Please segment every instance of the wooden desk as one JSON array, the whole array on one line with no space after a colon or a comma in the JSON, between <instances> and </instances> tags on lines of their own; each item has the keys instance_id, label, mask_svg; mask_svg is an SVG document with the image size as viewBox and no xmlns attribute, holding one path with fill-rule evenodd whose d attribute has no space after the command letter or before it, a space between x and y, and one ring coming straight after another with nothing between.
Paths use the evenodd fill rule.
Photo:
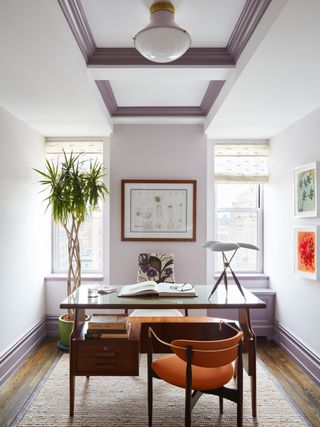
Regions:
<instances>
[{"instance_id":1,"label":"wooden desk","mask_svg":"<svg viewBox=\"0 0 320 427\"><path fill-rule=\"evenodd\" d=\"M238 320L244 333L244 340L243 361L244 367L251 380L252 415L256 418L256 337L251 327L250 316L250 308L265 308L266 304L256 297L250 292L244 288L245 300L235 285L228 286L228 294L226 295L225 290L221 285L208 301L208 297L211 291L211 286L195 285L198 297L193 298L181 296L168 298L132 297L128 298L118 297L116 293L105 295L100 295L96 298L88 298L86 285L81 287L60 304L60 308L75 308L75 319L74 328L70 338L70 416L74 415L74 403L75 377L82 375L88 376L93 375L138 375L137 349L139 344L136 336L129 340L116 339L100 340L85 340L83 333L86 309L168 309L172 308L185 309L222 309L231 308L238 309ZM180 318L182 322L193 322L188 318Z\"/></svg>"}]
</instances>

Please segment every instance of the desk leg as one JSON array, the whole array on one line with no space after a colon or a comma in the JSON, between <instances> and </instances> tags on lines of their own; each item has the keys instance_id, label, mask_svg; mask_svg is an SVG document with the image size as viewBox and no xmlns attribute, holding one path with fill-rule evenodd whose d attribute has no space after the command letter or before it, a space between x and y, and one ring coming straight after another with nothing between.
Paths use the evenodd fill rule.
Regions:
<instances>
[{"instance_id":1,"label":"desk leg","mask_svg":"<svg viewBox=\"0 0 320 427\"><path fill-rule=\"evenodd\" d=\"M247 373L250 377L251 383L251 393L252 415L255 419L257 415L256 408L256 337L253 331L251 326L249 309L239 309L239 322L241 327L244 334L243 360L243 365Z\"/></svg>"},{"instance_id":2,"label":"desk leg","mask_svg":"<svg viewBox=\"0 0 320 427\"><path fill-rule=\"evenodd\" d=\"M75 389L76 360L76 348L74 344L73 339L78 336L82 329L85 321L85 309L75 309L75 319L72 334L71 332L69 343L70 358L69 381L69 413L71 418L74 414Z\"/></svg>"}]
</instances>

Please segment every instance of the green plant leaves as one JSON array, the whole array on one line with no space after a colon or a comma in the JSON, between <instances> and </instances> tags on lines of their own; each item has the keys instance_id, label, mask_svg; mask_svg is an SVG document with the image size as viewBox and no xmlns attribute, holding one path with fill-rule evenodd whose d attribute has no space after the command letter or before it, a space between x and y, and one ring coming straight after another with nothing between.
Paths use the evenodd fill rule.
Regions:
<instances>
[{"instance_id":1,"label":"green plant leaves","mask_svg":"<svg viewBox=\"0 0 320 427\"><path fill-rule=\"evenodd\" d=\"M88 171L84 167L84 162L81 158L81 154L75 155L72 152L69 156L64 152L64 157L61 164L46 160L44 171L34 169L43 178L38 182L49 190L49 196L45 199L51 208L53 220L58 223L65 224L72 219L82 222L85 220L86 215L90 214L99 207L99 202L105 198L109 191L103 180L105 174L103 164L96 161L91 163Z\"/></svg>"}]
</instances>

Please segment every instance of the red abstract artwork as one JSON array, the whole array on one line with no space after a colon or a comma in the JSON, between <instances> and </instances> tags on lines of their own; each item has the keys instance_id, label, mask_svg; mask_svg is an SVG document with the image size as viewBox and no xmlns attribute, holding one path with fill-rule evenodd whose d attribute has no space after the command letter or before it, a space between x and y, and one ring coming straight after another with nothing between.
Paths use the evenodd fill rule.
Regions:
<instances>
[{"instance_id":1,"label":"red abstract artwork","mask_svg":"<svg viewBox=\"0 0 320 427\"><path fill-rule=\"evenodd\" d=\"M316 269L315 262L315 251L316 245L315 241L316 237L316 233L311 231L299 231L297 234L297 244L298 266L298 271L302 272L315 273Z\"/></svg>"}]
</instances>

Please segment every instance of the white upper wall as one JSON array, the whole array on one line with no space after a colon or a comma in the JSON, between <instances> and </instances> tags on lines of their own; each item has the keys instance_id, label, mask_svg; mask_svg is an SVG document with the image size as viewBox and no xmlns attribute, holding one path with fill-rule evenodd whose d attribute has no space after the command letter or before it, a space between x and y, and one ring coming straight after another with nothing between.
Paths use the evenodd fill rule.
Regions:
<instances>
[{"instance_id":1,"label":"white upper wall","mask_svg":"<svg viewBox=\"0 0 320 427\"><path fill-rule=\"evenodd\" d=\"M206 239L206 186L207 148L206 139L201 125L116 125L115 133L110 136L110 180L111 184L110 197L110 283L115 284L135 283L137 275L137 258L139 252L172 252L175 256L175 274L177 282L189 281L193 283L206 283L206 250L199 246ZM121 179L197 179L197 242L147 242L121 241L120 216L121 199L120 194Z\"/></svg>"},{"instance_id":2,"label":"white upper wall","mask_svg":"<svg viewBox=\"0 0 320 427\"><path fill-rule=\"evenodd\" d=\"M50 266L50 222L44 214L45 206L42 202L44 194L39 194L40 187L36 183L38 177L32 168L42 168L44 163L44 140L42 136L28 127L6 111L0 108L0 144L1 148L0 165L0 198L1 202L0 219L0 309L3 319L0 346L0 355L41 320L45 314L45 301L44 276L48 273Z\"/></svg>"},{"instance_id":3,"label":"white upper wall","mask_svg":"<svg viewBox=\"0 0 320 427\"><path fill-rule=\"evenodd\" d=\"M320 312L319 308L320 294L320 282L304 279L294 274L294 225L320 225L320 218L293 218L293 168L313 161L320 160L320 108L305 117L278 135L270 140L270 159L269 166L270 178L269 182L265 187L265 271L270 277L270 287L276 291L276 320L302 342L320 355L320 344L318 326L320 322Z\"/></svg>"}]
</instances>

